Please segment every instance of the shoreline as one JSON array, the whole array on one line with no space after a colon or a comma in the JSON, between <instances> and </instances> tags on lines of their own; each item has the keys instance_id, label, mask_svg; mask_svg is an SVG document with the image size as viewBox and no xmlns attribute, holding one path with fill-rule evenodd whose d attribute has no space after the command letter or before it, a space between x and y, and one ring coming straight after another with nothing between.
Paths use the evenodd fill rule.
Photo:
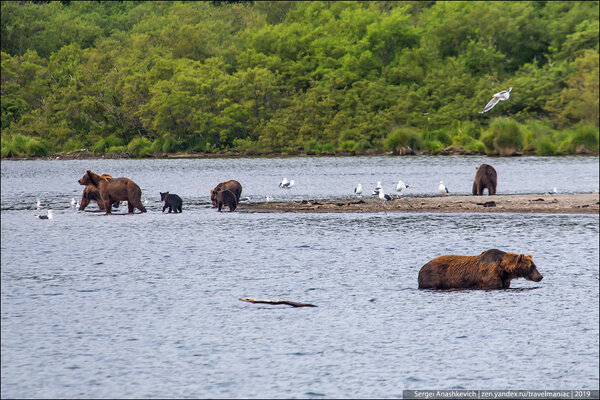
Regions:
<instances>
[{"instance_id":1,"label":"shoreline","mask_svg":"<svg viewBox=\"0 0 600 400\"><path fill-rule=\"evenodd\" d=\"M308 200L283 202L243 203L238 206L238 210L250 212L306 212L311 213L396 212L402 212L471 213L475 212L500 213L539 213L562 214L599 214L600 208L600 193L586 193L584 194L527 194L483 196L474 196L470 195L452 196L415 197L411 196L395 197L390 201L384 201L377 198L363 197L352 197L336 200Z\"/></svg>"},{"instance_id":2,"label":"shoreline","mask_svg":"<svg viewBox=\"0 0 600 400\"><path fill-rule=\"evenodd\" d=\"M537 156L536 152L514 152L507 154L498 154L494 153L486 154L467 152L463 150L444 150L434 154L427 152L420 151L403 154L395 154L391 152L371 152L359 153L353 152L341 153L322 153L318 154L310 153L297 153L292 154L286 153L249 154L243 153L222 154L210 153L180 153L166 154L168 153L150 155L142 157L134 157L127 154L95 154L87 152L57 153L48 156L26 157L9 157L1 158L2 161L52 160L90 160L113 159L199 159L222 158L272 158L295 157L351 157L374 156L446 156L474 156L503 158L508 157ZM592 152L580 152L572 154L557 154L548 157L582 156L599 156L600 154Z\"/></svg>"}]
</instances>

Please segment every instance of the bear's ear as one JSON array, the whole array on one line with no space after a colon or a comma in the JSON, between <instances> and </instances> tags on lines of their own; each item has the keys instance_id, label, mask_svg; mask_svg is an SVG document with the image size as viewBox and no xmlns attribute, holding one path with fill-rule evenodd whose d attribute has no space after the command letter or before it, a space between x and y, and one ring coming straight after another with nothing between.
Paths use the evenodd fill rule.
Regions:
<instances>
[{"instance_id":1,"label":"bear's ear","mask_svg":"<svg viewBox=\"0 0 600 400\"><path fill-rule=\"evenodd\" d=\"M517 263L520 263L524 261L525 260L525 256L524 254L520 254L518 258Z\"/></svg>"},{"instance_id":2,"label":"bear's ear","mask_svg":"<svg viewBox=\"0 0 600 400\"><path fill-rule=\"evenodd\" d=\"M91 183L95 186L97 187L98 185L98 181L97 177L98 177L96 174L89 170L87 170L86 173L90 179Z\"/></svg>"}]
</instances>

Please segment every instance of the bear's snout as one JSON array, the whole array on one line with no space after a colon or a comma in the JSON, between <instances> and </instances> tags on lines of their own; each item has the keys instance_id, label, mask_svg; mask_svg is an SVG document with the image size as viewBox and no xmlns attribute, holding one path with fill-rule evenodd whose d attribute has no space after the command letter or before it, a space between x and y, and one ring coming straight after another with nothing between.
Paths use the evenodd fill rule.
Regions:
<instances>
[{"instance_id":1,"label":"bear's snout","mask_svg":"<svg viewBox=\"0 0 600 400\"><path fill-rule=\"evenodd\" d=\"M537 282L541 281L543 278L543 277L539 272L535 266L534 265L531 272L527 278L528 279Z\"/></svg>"}]
</instances>

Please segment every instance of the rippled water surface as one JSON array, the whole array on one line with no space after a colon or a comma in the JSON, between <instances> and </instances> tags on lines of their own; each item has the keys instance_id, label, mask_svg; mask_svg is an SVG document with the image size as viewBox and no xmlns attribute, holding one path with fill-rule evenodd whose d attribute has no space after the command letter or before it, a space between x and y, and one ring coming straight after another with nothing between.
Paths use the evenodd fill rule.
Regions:
<instances>
[{"instance_id":1,"label":"rippled water surface","mask_svg":"<svg viewBox=\"0 0 600 400\"><path fill-rule=\"evenodd\" d=\"M1 397L107 397L280 398L401 397L403 389L597 389L599 382L599 215L382 213L352 214L268 214L239 211L219 213L209 207L209 190L220 181L233 178L241 182L250 201L263 201L266 194L277 199L334 198L350 196L357 182L370 189L379 179L390 194L399 178L409 183L408 195L434 195L442 178L453 194L469 194L476 164L487 162L495 166L499 175L498 193L543 193L554 188L569 193L598 191L598 157L543 158L535 157L491 159L476 157L357 157L265 159L28 161L2 162ZM532 255L544 279L538 283L516 279L508 291L418 291L417 276L421 265L441 254L477 254L489 247ZM132 178L139 184L148 203L146 214L125 215L125 205L114 216L104 216L91 204L88 212L76 212L70 205L71 196L79 199L83 188L76 183L86 170ZM163 214L158 191L177 193L184 199L183 214ZM239 297L282 299L317 304L317 309L244 303ZM53 221L34 218L36 198L56 211ZM288 191L276 187L283 177L296 180L297 186Z\"/></svg>"}]
</instances>

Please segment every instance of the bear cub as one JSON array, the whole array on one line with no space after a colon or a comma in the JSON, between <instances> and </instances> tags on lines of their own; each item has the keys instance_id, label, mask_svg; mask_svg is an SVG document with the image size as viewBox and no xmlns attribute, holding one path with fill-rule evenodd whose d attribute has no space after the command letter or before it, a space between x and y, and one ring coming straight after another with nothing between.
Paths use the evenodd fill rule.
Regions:
<instances>
[{"instance_id":1,"label":"bear cub","mask_svg":"<svg viewBox=\"0 0 600 400\"><path fill-rule=\"evenodd\" d=\"M168 191L164 193L160 192L161 197L161 201L164 201L164 204L162 212L164 213L165 209L169 208L169 213L171 213L173 209L175 213L182 213L182 200L179 196L175 194L170 194Z\"/></svg>"}]
</instances>

